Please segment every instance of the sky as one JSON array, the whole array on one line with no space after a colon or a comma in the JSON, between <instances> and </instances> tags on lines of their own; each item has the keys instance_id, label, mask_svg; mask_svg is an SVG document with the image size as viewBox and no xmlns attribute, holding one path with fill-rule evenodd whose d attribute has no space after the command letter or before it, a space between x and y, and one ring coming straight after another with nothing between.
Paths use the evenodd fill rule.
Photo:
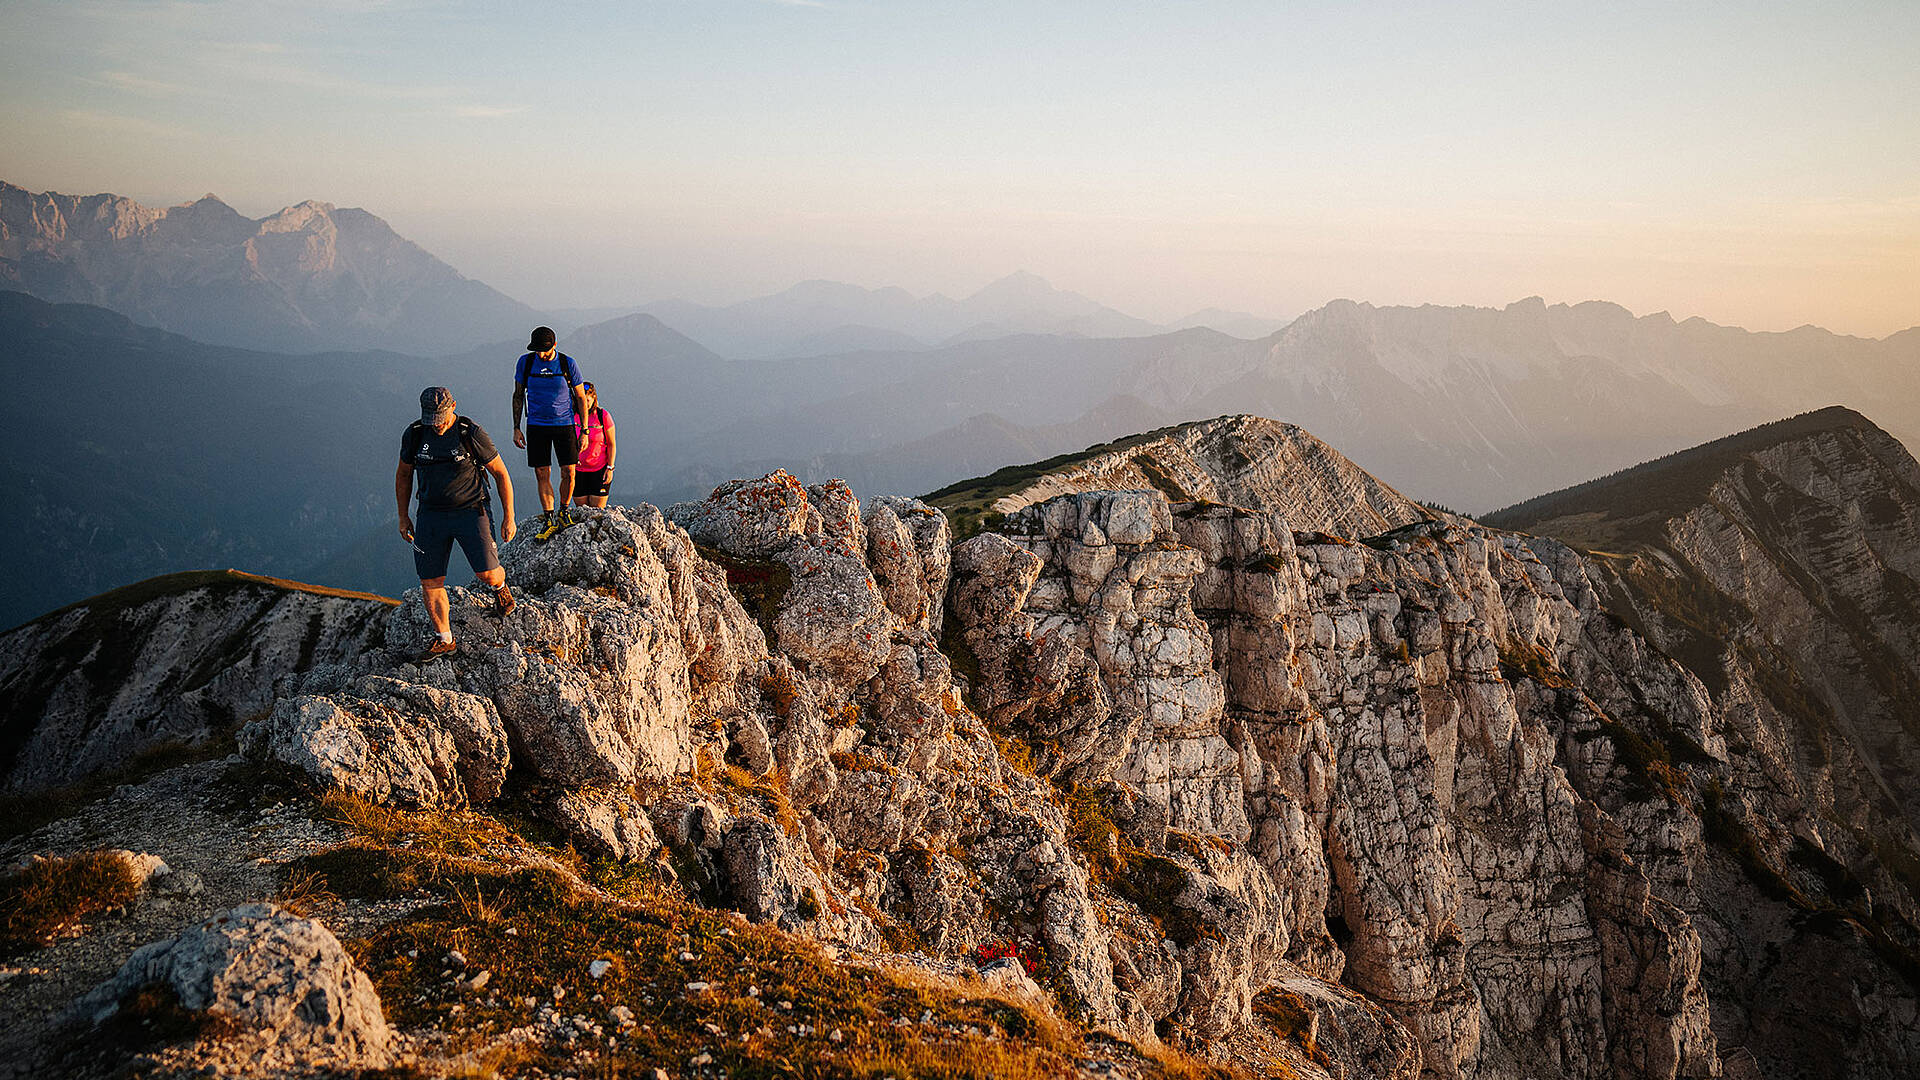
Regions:
<instances>
[{"instance_id":1,"label":"sky","mask_svg":"<svg viewBox=\"0 0 1920 1080\"><path fill-rule=\"evenodd\" d=\"M36 191L111 192L166 206L213 193L255 218L307 199L365 208L463 272L537 307L613 306L668 298L725 303L818 278L960 296L1023 269L1140 317L1166 321L1207 306L1289 317L1339 297L1384 304L1609 301L1767 331L1809 324L1877 338L1920 321L1920 2L1445 4L836 0L627 0L617 3L523 3L8 0L0 9L0 178Z\"/></svg>"}]
</instances>

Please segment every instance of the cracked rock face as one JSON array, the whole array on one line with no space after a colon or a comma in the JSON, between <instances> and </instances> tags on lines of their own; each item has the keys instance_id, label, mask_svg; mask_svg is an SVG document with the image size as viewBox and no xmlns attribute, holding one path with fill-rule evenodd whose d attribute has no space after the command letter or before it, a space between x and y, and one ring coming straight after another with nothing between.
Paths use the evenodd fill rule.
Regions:
<instances>
[{"instance_id":1,"label":"cracked rock face","mask_svg":"<svg viewBox=\"0 0 1920 1080\"><path fill-rule=\"evenodd\" d=\"M456 808L489 802L499 794L508 766L508 735L492 702L472 694L438 689L378 675L359 679L352 690L329 696L305 695L280 699L269 716L242 729L239 741L243 752L293 765L319 786L350 791L372 800L417 809Z\"/></svg>"},{"instance_id":2,"label":"cracked rock face","mask_svg":"<svg viewBox=\"0 0 1920 1080\"><path fill-rule=\"evenodd\" d=\"M133 953L117 975L82 998L73 1008L77 1019L97 1024L113 1016L130 996L147 987L160 987L187 1011L223 1025L247 1051L263 1050L269 1063L376 1067L387 1064L390 1033L374 988L331 932L314 920L300 918L268 904L249 904L227 911L167 941L150 944Z\"/></svg>"}]
</instances>

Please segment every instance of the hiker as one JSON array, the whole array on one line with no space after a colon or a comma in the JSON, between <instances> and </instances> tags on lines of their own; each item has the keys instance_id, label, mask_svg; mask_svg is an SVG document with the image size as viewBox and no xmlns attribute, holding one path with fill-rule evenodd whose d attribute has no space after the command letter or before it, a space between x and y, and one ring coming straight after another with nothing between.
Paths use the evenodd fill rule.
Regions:
<instances>
[{"instance_id":1,"label":"hiker","mask_svg":"<svg viewBox=\"0 0 1920 1080\"><path fill-rule=\"evenodd\" d=\"M515 607L492 535L493 516L483 473L491 476L499 492L502 512L498 525L501 543L510 541L516 532L510 476L487 433L471 419L456 415L454 397L446 387L429 387L420 394L421 419L409 425L403 434L395 482L400 534L411 544L429 618L437 636L426 651L430 657L455 651L445 579L453 544L457 542L478 580L493 589L498 614L503 617ZM408 506L416 473L419 477L418 522L409 517Z\"/></svg>"},{"instance_id":2,"label":"hiker","mask_svg":"<svg viewBox=\"0 0 1920 1080\"><path fill-rule=\"evenodd\" d=\"M573 522L567 508L572 495L579 449L577 418L585 413L579 368L571 357L557 351L554 330L541 325L531 333L527 353L520 357L516 366L512 404L514 446L528 450L528 463L534 470L543 511L543 526L533 539L542 543ZM551 461L557 457L561 472L557 509L555 491L550 477ZM523 410L527 429L521 429Z\"/></svg>"},{"instance_id":3,"label":"hiker","mask_svg":"<svg viewBox=\"0 0 1920 1080\"><path fill-rule=\"evenodd\" d=\"M584 401L582 416L580 447L574 481L574 506L606 507L616 453L615 425L609 414L599 406L596 389L592 382L581 382Z\"/></svg>"}]
</instances>

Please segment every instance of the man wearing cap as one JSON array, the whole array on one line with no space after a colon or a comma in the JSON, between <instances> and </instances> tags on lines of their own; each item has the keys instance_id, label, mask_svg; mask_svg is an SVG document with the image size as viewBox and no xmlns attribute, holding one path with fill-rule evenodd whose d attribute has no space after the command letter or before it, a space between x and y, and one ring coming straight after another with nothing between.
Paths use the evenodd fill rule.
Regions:
<instances>
[{"instance_id":1,"label":"man wearing cap","mask_svg":"<svg viewBox=\"0 0 1920 1080\"><path fill-rule=\"evenodd\" d=\"M574 522L566 509L571 499L579 447L577 418L586 416L579 368L572 358L557 351L555 331L542 325L531 332L528 350L516 364L512 405L514 446L527 449L529 466L535 470L538 494L544 511L543 527L534 538L543 542ZM550 476L551 460L557 456L561 471L557 510ZM523 410L526 417L526 430L521 429Z\"/></svg>"},{"instance_id":2,"label":"man wearing cap","mask_svg":"<svg viewBox=\"0 0 1920 1080\"><path fill-rule=\"evenodd\" d=\"M402 436L395 485L400 533L412 546L424 601L437 638L426 649L429 656L455 651L445 579L453 544L457 542L479 581L493 589L499 614L503 616L515 607L492 535L493 519L484 476L490 475L499 491L502 508L499 524L500 542L510 541L516 532L510 476L487 433L471 419L456 415L454 397L445 387L429 387L420 396L422 419L409 425ZM417 522L407 514L416 475L419 479Z\"/></svg>"}]
</instances>

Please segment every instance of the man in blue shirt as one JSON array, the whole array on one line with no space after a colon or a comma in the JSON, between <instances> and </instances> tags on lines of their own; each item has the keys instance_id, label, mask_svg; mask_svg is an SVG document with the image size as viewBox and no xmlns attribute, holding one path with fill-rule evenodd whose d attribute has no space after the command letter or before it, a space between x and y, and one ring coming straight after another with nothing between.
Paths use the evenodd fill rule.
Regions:
<instances>
[{"instance_id":1,"label":"man in blue shirt","mask_svg":"<svg viewBox=\"0 0 1920 1080\"><path fill-rule=\"evenodd\" d=\"M573 522L567 508L572 496L579 446L578 418L586 416L580 371L573 359L557 351L555 331L542 325L532 332L527 352L517 361L512 402L514 446L528 450L528 460L536 475L537 488L544 513L543 528L536 533L535 541L545 541ZM562 473L556 510L554 489L550 478L551 460L557 456ZM522 431L523 410L526 417L526 431Z\"/></svg>"}]
</instances>

